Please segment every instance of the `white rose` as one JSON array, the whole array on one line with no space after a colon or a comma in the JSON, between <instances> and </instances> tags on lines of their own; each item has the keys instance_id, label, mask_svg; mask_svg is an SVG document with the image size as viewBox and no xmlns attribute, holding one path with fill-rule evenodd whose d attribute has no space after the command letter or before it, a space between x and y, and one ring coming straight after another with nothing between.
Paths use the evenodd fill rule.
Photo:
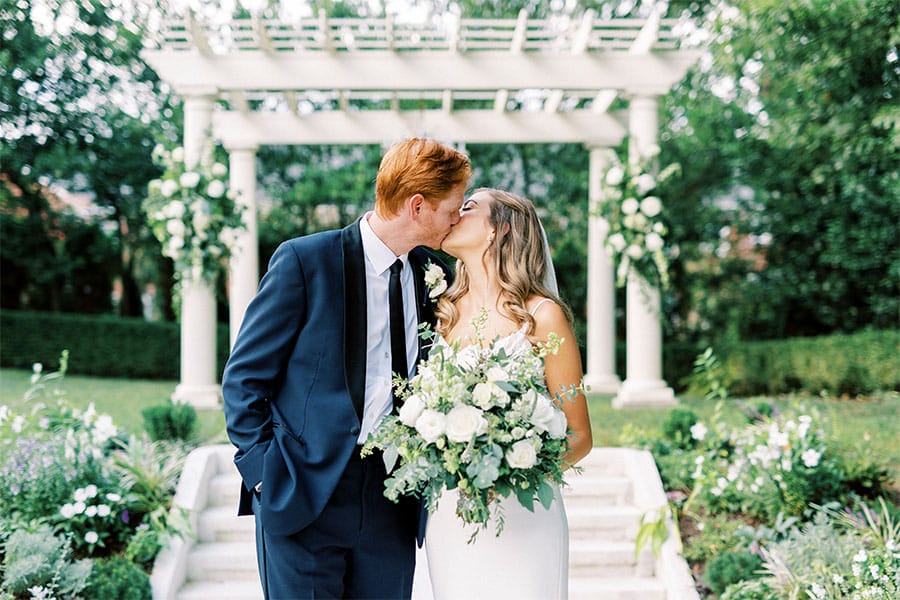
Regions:
<instances>
[{"instance_id":1,"label":"white rose","mask_svg":"<svg viewBox=\"0 0 900 600\"><path fill-rule=\"evenodd\" d=\"M469 442L472 438L485 432L487 428L487 422L483 415L482 411L476 407L464 405L459 405L450 410L446 417L446 435L450 441L464 443Z\"/></svg>"},{"instance_id":2,"label":"white rose","mask_svg":"<svg viewBox=\"0 0 900 600\"><path fill-rule=\"evenodd\" d=\"M97 506L97 515L101 517L105 517L111 515L111 508L106 504Z\"/></svg>"},{"instance_id":3,"label":"white rose","mask_svg":"<svg viewBox=\"0 0 900 600\"><path fill-rule=\"evenodd\" d=\"M627 245L627 243L623 235L619 233L615 233L609 237L609 243L617 252L621 252Z\"/></svg>"},{"instance_id":4,"label":"white rose","mask_svg":"<svg viewBox=\"0 0 900 600\"><path fill-rule=\"evenodd\" d=\"M531 424L539 431L548 431L550 422L554 419L554 414L556 410L551 400L546 396L542 394L538 394L530 420Z\"/></svg>"},{"instance_id":5,"label":"white rose","mask_svg":"<svg viewBox=\"0 0 900 600\"><path fill-rule=\"evenodd\" d=\"M701 442L705 437L708 431L708 430L704 424L698 422L691 426L690 431L692 438Z\"/></svg>"},{"instance_id":6,"label":"white rose","mask_svg":"<svg viewBox=\"0 0 900 600\"><path fill-rule=\"evenodd\" d=\"M74 506L71 504L67 503L60 508L60 512L62 516L66 519L70 519L76 514Z\"/></svg>"},{"instance_id":7,"label":"white rose","mask_svg":"<svg viewBox=\"0 0 900 600\"><path fill-rule=\"evenodd\" d=\"M178 183L170 179L166 179L168 180L163 181L160 187L160 191L163 196L167 198L175 194L178 190Z\"/></svg>"},{"instance_id":8,"label":"white rose","mask_svg":"<svg viewBox=\"0 0 900 600\"><path fill-rule=\"evenodd\" d=\"M107 500L111 501L112 502L118 502L122 499L120 495L115 493L108 493L106 496Z\"/></svg>"},{"instance_id":9,"label":"white rose","mask_svg":"<svg viewBox=\"0 0 900 600\"><path fill-rule=\"evenodd\" d=\"M179 180L180 185L184 188L192 189L198 185L200 180L200 176L197 172L191 171L186 171L180 175Z\"/></svg>"},{"instance_id":10,"label":"white rose","mask_svg":"<svg viewBox=\"0 0 900 600\"><path fill-rule=\"evenodd\" d=\"M646 247L650 251L655 251L663 249L664 242L661 236L654 232L652 232L646 235L645 242Z\"/></svg>"},{"instance_id":11,"label":"white rose","mask_svg":"<svg viewBox=\"0 0 900 600\"><path fill-rule=\"evenodd\" d=\"M472 391L473 400L477 406L485 410L489 409L492 405L492 398L494 385L490 383L478 383Z\"/></svg>"},{"instance_id":12,"label":"white rose","mask_svg":"<svg viewBox=\"0 0 900 600\"><path fill-rule=\"evenodd\" d=\"M404 402L399 411L399 419L405 426L414 427L418 418L422 413L425 407L423 399L418 395L410 395Z\"/></svg>"},{"instance_id":13,"label":"white rose","mask_svg":"<svg viewBox=\"0 0 900 600\"><path fill-rule=\"evenodd\" d=\"M446 416L441 412L431 409L425 409L415 422L415 428L421 437L429 444L433 443L439 439L444 433L446 429Z\"/></svg>"},{"instance_id":14,"label":"white rose","mask_svg":"<svg viewBox=\"0 0 900 600\"><path fill-rule=\"evenodd\" d=\"M96 506L91 505L86 508L84 514L89 517L93 517L96 516L98 511Z\"/></svg>"},{"instance_id":15,"label":"white rose","mask_svg":"<svg viewBox=\"0 0 900 600\"><path fill-rule=\"evenodd\" d=\"M645 173L637 177L636 184L637 189L638 193L642 195L645 194L651 190L656 187L656 182L653 176Z\"/></svg>"},{"instance_id":16,"label":"white rose","mask_svg":"<svg viewBox=\"0 0 900 600\"><path fill-rule=\"evenodd\" d=\"M627 248L626 253L630 258L636 259L640 258L643 254L643 250L638 245L632 244Z\"/></svg>"},{"instance_id":17,"label":"white rose","mask_svg":"<svg viewBox=\"0 0 900 600\"><path fill-rule=\"evenodd\" d=\"M429 291L429 298L436 298L445 292L448 286L446 280L442 279L436 283L434 287Z\"/></svg>"},{"instance_id":18,"label":"white rose","mask_svg":"<svg viewBox=\"0 0 900 600\"><path fill-rule=\"evenodd\" d=\"M567 421L565 413L561 410L557 409L554 414L554 418L549 421L547 428L548 435L553 439L561 439L566 437L568 428L567 427Z\"/></svg>"},{"instance_id":19,"label":"white rose","mask_svg":"<svg viewBox=\"0 0 900 600\"><path fill-rule=\"evenodd\" d=\"M474 344L465 347L456 354L456 363L461 369L470 371L475 369L478 367L480 360L480 349Z\"/></svg>"},{"instance_id":20,"label":"white rose","mask_svg":"<svg viewBox=\"0 0 900 600\"><path fill-rule=\"evenodd\" d=\"M82 501L77 501L72 505L73 507L74 514L80 514L84 513L86 509L86 504Z\"/></svg>"},{"instance_id":21,"label":"white rose","mask_svg":"<svg viewBox=\"0 0 900 600\"><path fill-rule=\"evenodd\" d=\"M227 174L227 167L221 163L217 162L212 165L211 169L211 173L217 177L221 177Z\"/></svg>"},{"instance_id":22,"label":"white rose","mask_svg":"<svg viewBox=\"0 0 900 600\"><path fill-rule=\"evenodd\" d=\"M180 163L184 161L184 147L177 147L173 149L171 154L171 158L173 162Z\"/></svg>"},{"instance_id":23,"label":"white rose","mask_svg":"<svg viewBox=\"0 0 900 600\"><path fill-rule=\"evenodd\" d=\"M166 230L169 235L175 237L184 237L185 231L185 227L183 222L179 220L171 220L166 223Z\"/></svg>"},{"instance_id":24,"label":"white rose","mask_svg":"<svg viewBox=\"0 0 900 600\"><path fill-rule=\"evenodd\" d=\"M648 217L654 217L660 213L662 208L660 199L655 196L648 196L641 201L640 206L641 211Z\"/></svg>"},{"instance_id":25,"label":"white rose","mask_svg":"<svg viewBox=\"0 0 900 600\"><path fill-rule=\"evenodd\" d=\"M96 544L99 540L99 536L95 531L90 531L85 534L84 540L89 544Z\"/></svg>"},{"instance_id":26,"label":"white rose","mask_svg":"<svg viewBox=\"0 0 900 600\"><path fill-rule=\"evenodd\" d=\"M165 217L175 219L181 219L184 214L184 205L181 201L174 200L168 203L167 203L162 212Z\"/></svg>"},{"instance_id":27,"label":"white rose","mask_svg":"<svg viewBox=\"0 0 900 600\"><path fill-rule=\"evenodd\" d=\"M206 213L202 213L198 212L193 215L192 221L192 225L194 229L198 234L206 231L211 221L210 217Z\"/></svg>"},{"instance_id":28,"label":"white rose","mask_svg":"<svg viewBox=\"0 0 900 600\"><path fill-rule=\"evenodd\" d=\"M509 381L509 375L505 370L498 366L494 366L487 370L486 377L487 381L491 382L502 381Z\"/></svg>"},{"instance_id":29,"label":"white rose","mask_svg":"<svg viewBox=\"0 0 900 600\"><path fill-rule=\"evenodd\" d=\"M510 467L520 469L527 469L533 467L537 461L537 454L534 443L530 440L521 440L516 442L506 451L505 456Z\"/></svg>"},{"instance_id":30,"label":"white rose","mask_svg":"<svg viewBox=\"0 0 900 600\"><path fill-rule=\"evenodd\" d=\"M634 214L639 210L640 206L638 202L635 198L629 197L622 202L621 209L624 215L630 215Z\"/></svg>"},{"instance_id":31,"label":"white rose","mask_svg":"<svg viewBox=\"0 0 900 600\"><path fill-rule=\"evenodd\" d=\"M219 180L214 180L209 183L206 191L207 195L213 198L218 198L222 196L225 192L225 186L223 182Z\"/></svg>"},{"instance_id":32,"label":"white rose","mask_svg":"<svg viewBox=\"0 0 900 600\"><path fill-rule=\"evenodd\" d=\"M606 183L611 186L615 186L619 185L622 181L624 177L624 172L622 168L618 166L613 166L607 171L606 178Z\"/></svg>"}]
</instances>

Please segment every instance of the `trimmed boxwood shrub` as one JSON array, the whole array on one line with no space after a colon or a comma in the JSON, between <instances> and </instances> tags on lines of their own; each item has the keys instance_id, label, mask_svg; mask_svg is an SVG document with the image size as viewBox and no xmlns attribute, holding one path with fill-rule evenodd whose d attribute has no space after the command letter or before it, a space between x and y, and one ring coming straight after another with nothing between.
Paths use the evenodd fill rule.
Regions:
<instances>
[{"instance_id":1,"label":"trimmed boxwood shrub","mask_svg":"<svg viewBox=\"0 0 900 600\"><path fill-rule=\"evenodd\" d=\"M730 392L734 397L764 394L776 394L801 390L816 393L823 390L836 394L860 395L879 390L900 390L900 330L870 330L852 334L742 343L716 349L724 366Z\"/></svg>"},{"instance_id":2,"label":"trimmed boxwood shrub","mask_svg":"<svg viewBox=\"0 0 900 600\"><path fill-rule=\"evenodd\" d=\"M110 377L178 380L180 365L180 325L170 322L152 322L137 318L4 310L0 314L0 331L2 335L0 346L0 366L30 369L35 361L56 369L61 350L69 349L68 373ZM219 324L217 332L217 352L219 373L224 366L228 351L228 326Z\"/></svg>"}]
</instances>

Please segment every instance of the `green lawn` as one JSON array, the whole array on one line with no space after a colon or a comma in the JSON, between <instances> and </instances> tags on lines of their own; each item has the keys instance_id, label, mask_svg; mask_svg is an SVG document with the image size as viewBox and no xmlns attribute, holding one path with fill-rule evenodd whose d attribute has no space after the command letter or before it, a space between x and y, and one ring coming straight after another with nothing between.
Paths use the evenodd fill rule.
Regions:
<instances>
[{"instance_id":1,"label":"green lawn","mask_svg":"<svg viewBox=\"0 0 900 600\"><path fill-rule=\"evenodd\" d=\"M143 419L140 412L147 407L165 403L175 389L177 382L154 380L130 380L67 375L61 383L61 388L73 405L86 407L92 401L99 413L109 414L119 426L132 433L143 432ZM31 372L23 370L0 369L0 405L7 405L15 412L24 412L29 408L22 398L31 385ZM224 417L221 410L198 410L198 440L204 443L221 443L226 441L224 430Z\"/></svg>"},{"instance_id":2,"label":"green lawn","mask_svg":"<svg viewBox=\"0 0 900 600\"><path fill-rule=\"evenodd\" d=\"M896 483L900 478L900 393L881 393L869 398L859 399L841 399L812 396L787 396L775 398L775 404L781 407L797 404L816 409L826 420L826 430L844 446L858 450L862 454L874 456L891 469ZM130 432L140 433L143 424L140 412L143 408L165 402L177 384L173 381L110 379L70 375L65 378L62 384L68 398L75 404L83 407L93 401L98 412L110 414L118 424ZM665 409L612 409L610 396L592 396L589 401L595 446L614 446L619 444L620 434L626 423L651 432L660 433L669 411ZM24 409L23 395L30 386L30 372L22 370L0 369L0 405L9 405L16 413ZM226 443L222 410L199 410L200 427L199 439L205 442ZM695 397L684 397L679 399L681 406L692 410L706 420L713 414L714 404ZM734 424L744 422L743 417L735 405L730 402L723 412L723 418ZM744 402L755 403L764 399L755 397Z\"/></svg>"}]
</instances>

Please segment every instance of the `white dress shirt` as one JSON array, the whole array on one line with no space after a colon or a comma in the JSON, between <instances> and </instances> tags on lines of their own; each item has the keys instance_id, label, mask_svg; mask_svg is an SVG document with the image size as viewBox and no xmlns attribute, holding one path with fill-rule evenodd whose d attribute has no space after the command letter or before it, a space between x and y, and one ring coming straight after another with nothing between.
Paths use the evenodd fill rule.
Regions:
<instances>
[{"instance_id":1,"label":"white dress shirt","mask_svg":"<svg viewBox=\"0 0 900 600\"><path fill-rule=\"evenodd\" d=\"M407 358L407 367L410 375L418 352L418 317L415 303L416 299L412 269L408 260L408 253L397 257L375 233L368 222L369 212L360 220L360 230L365 262L367 319L366 346L367 358L363 415L358 443L362 444L381 419L392 411L391 382L391 357L389 299L388 294L390 267L398 258L402 261L401 280L403 295Z\"/></svg>"}]
</instances>

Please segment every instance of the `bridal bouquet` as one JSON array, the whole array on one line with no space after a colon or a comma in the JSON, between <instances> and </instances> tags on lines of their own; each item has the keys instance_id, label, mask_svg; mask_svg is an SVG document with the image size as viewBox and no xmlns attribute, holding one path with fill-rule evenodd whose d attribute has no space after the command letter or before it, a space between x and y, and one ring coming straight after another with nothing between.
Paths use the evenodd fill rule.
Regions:
<instances>
[{"instance_id":1,"label":"bridal bouquet","mask_svg":"<svg viewBox=\"0 0 900 600\"><path fill-rule=\"evenodd\" d=\"M433 512L443 488L460 490L457 512L463 522L478 525L472 537L487 526L492 513L495 519L497 536L503 529L502 503L496 500L514 495L524 507L533 511L535 499L548 508L553 499L553 484L563 484L563 457L568 449L566 416L548 394L544 376L544 356L557 351L561 340L552 335L546 344L532 345L514 336L484 344L484 340L465 347L437 340L428 359L408 382L395 381L404 400L399 412L385 417L362 449L364 457L376 448L382 450L389 475L384 496L396 502L402 494L423 497L429 510Z\"/></svg>"}]
</instances>

